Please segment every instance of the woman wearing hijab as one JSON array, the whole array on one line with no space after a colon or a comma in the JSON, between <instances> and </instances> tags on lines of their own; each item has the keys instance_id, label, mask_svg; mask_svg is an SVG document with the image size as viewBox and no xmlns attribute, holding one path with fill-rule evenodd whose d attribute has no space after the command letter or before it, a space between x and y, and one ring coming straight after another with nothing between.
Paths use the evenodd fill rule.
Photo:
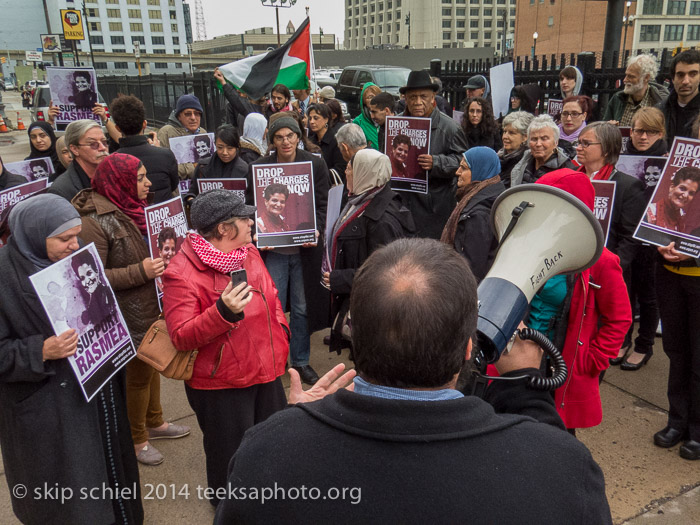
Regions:
<instances>
[{"instance_id":1,"label":"woman wearing hijab","mask_svg":"<svg viewBox=\"0 0 700 525\"><path fill-rule=\"evenodd\" d=\"M472 270L478 281L484 278L494 259L498 241L492 230L490 220L491 209L495 200L506 189L500 178L500 161L498 155L490 148L481 146L470 149L464 153L457 172L457 197L459 201L447 222L440 241L451 245L470 262Z\"/></svg>"},{"instance_id":2,"label":"woman wearing hijab","mask_svg":"<svg viewBox=\"0 0 700 525\"><path fill-rule=\"evenodd\" d=\"M147 330L159 315L154 279L164 273L163 259L150 259L144 238L147 232L144 210L150 184L146 176L146 169L138 159L130 155L114 153L101 162L92 181L92 188L81 192L71 201L82 217L83 230L80 237L86 242L94 242L104 265L107 278L113 289L135 346L139 346ZM139 359L132 359L127 365L127 403L133 441L138 461L148 465L157 465L163 461L163 455L149 443L149 439L174 438L189 435L189 428L164 422L160 400L160 375L154 368Z\"/></svg>"},{"instance_id":3,"label":"woman wearing hijab","mask_svg":"<svg viewBox=\"0 0 700 525\"><path fill-rule=\"evenodd\" d=\"M249 164L267 154L267 142L266 138L267 130L267 119L262 115L258 113L251 113L245 117L243 130L243 134L240 139L240 149L238 154L242 160Z\"/></svg>"},{"instance_id":4,"label":"woman wearing hijab","mask_svg":"<svg viewBox=\"0 0 700 525\"><path fill-rule=\"evenodd\" d=\"M370 103L373 97L380 93L381 89L372 82L366 82L362 89L360 99L360 113L352 122L360 126L365 134L368 148L374 149L378 149L379 140L378 137L378 127L371 118L370 109Z\"/></svg>"},{"instance_id":5,"label":"woman wearing hijab","mask_svg":"<svg viewBox=\"0 0 700 525\"><path fill-rule=\"evenodd\" d=\"M39 121L31 124L28 129L28 133L30 140L30 155L23 160L28 160L46 157L50 157L55 171L49 178L49 182L53 182L59 175L67 170L60 161L56 148L57 139L51 126L46 122Z\"/></svg>"},{"instance_id":6,"label":"woman wearing hijab","mask_svg":"<svg viewBox=\"0 0 700 525\"><path fill-rule=\"evenodd\" d=\"M334 226L325 250L323 282L332 292L332 316L335 321L331 334L330 350L340 352L344 334L346 339L349 334L343 332L348 324L349 299L355 272L375 250L399 238L411 236L415 233L415 226L410 212L402 203L400 195L393 191L389 184L391 176L391 160L376 150L364 149L357 152L348 164L346 171L348 200Z\"/></svg>"},{"instance_id":7,"label":"woman wearing hijab","mask_svg":"<svg viewBox=\"0 0 700 525\"><path fill-rule=\"evenodd\" d=\"M143 524L138 468L129 434L116 431L128 424L124 395L123 373L116 374L90 402L86 401L67 357L74 354L77 348L77 332L72 328L56 335L29 280L29 276L70 255L79 248L77 237L81 230L81 221L77 212L63 197L44 193L27 199L13 207L9 220L12 233L7 246L0 248L0 269L3 275L3 292L0 296L0 443L7 482L12 487L24 486L30 495L47 486L73 490L73 497L66 500L26 497L11 491L13 510L18 519L24 524ZM79 498L80 490L107 489L120 493L121 488L134 486L137 492L128 498Z\"/></svg>"}]
</instances>

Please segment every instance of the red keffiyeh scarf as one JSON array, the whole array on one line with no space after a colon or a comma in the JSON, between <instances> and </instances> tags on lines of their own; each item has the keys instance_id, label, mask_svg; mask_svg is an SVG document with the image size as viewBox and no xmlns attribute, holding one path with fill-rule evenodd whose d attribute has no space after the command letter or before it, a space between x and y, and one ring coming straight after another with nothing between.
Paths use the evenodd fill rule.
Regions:
<instances>
[{"instance_id":1,"label":"red keffiyeh scarf","mask_svg":"<svg viewBox=\"0 0 700 525\"><path fill-rule=\"evenodd\" d=\"M242 268L243 263L247 256L247 245L228 253L223 253L200 235L190 231L189 236L190 242L196 254L205 265L223 274L228 274L231 272Z\"/></svg>"},{"instance_id":2,"label":"red keffiyeh scarf","mask_svg":"<svg viewBox=\"0 0 700 525\"><path fill-rule=\"evenodd\" d=\"M137 187L138 171L142 163L139 159L130 155L115 153L105 158L98 166L91 184L95 192L105 197L130 218L136 224L143 236L147 234L145 211L146 201L138 199Z\"/></svg>"}]
</instances>

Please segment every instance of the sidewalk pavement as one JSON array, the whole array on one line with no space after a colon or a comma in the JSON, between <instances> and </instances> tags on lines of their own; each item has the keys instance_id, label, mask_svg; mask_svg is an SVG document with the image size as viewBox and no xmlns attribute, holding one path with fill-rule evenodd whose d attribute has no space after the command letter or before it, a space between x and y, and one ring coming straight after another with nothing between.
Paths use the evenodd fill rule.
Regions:
<instances>
[{"instance_id":1,"label":"sidewalk pavement","mask_svg":"<svg viewBox=\"0 0 700 525\"><path fill-rule=\"evenodd\" d=\"M595 428L577 430L577 436L588 448L605 473L608 498L615 523L666 525L700 523L700 462L691 462L678 457L678 445L668 450L653 446L652 435L665 426L667 411L666 388L668 361L657 338L653 358L638 372L626 372L614 367L607 371L601 389L604 415L602 423ZM200 498L197 489L206 487L202 438L194 415L186 400L183 385L178 381L163 379L161 396L165 417L170 421L191 426L193 434L182 439L156 441L155 446L165 455L165 462L157 467L140 466L142 491L147 524L209 524L213 518L213 509L206 499ZM0 154L5 162L22 160L29 152L27 132L0 133ZM346 349L341 357L330 353L321 340L325 332L318 332L312 335L311 365L321 374L339 362L349 363ZM0 484L0 523L9 525L19 523L12 513L8 485L3 480ZM4 100L8 106L15 104L10 93ZM21 114L25 122L28 127L28 113L25 109ZM283 376L284 385L288 389L288 376ZM0 477L4 478L4 469L0 469Z\"/></svg>"}]
</instances>

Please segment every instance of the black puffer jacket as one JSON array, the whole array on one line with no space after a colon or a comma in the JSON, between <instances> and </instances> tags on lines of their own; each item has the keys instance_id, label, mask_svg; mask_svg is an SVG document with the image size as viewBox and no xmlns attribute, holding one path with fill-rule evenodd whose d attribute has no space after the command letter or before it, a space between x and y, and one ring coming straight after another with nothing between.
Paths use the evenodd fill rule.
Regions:
<instances>
[{"instance_id":1,"label":"black puffer jacket","mask_svg":"<svg viewBox=\"0 0 700 525\"><path fill-rule=\"evenodd\" d=\"M155 193L154 204L163 202L173 197L173 193L178 187L179 181L177 160L171 150L150 145L146 136L142 135L122 137L119 143L119 153L129 154L139 159L147 169L147 177L152 184L150 191Z\"/></svg>"}]
</instances>

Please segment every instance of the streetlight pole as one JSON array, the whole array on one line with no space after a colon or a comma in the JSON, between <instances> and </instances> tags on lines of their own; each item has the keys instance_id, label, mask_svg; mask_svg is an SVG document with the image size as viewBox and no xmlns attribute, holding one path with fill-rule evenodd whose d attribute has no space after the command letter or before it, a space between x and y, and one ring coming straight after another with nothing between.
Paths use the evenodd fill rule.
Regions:
<instances>
[{"instance_id":1,"label":"streetlight pole","mask_svg":"<svg viewBox=\"0 0 700 525\"><path fill-rule=\"evenodd\" d=\"M321 51L322 49L322 44L323 32L323 28L319 26L319 47Z\"/></svg>"},{"instance_id":2,"label":"streetlight pole","mask_svg":"<svg viewBox=\"0 0 700 525\"><path fill-rule=\"evenodd\" d=\"M537 31L536 30L533 34L533 56L533 60L535 60L536 54L536 46L539 35Z\"/></svg>"},{"instance_id":3,"label":"streetlight pole","mask_svg":"<svg viewBox=\"0 0 700 525\"><path fill-rule=\"evenodd\" d=\"M278 43L278 48L281 47L280 25L279 20L279 8L290 8L296 4L297 0L260 0L262 5L268 7L274 7L276 12L277 39Z\"/></svg>"},{"instance_id":4,"label":"streetlight pole","mask_svg":"<svg viewBox=\"0 0 700 525\"><path fill-rule=\"evenodd\" d=\"M631 1L626 1L626 15L623 19L624 33L621 59L624 67L624 61L625 55L628 26L634 23L629 14L630 9L631 5Z\"/></svg>"}]
</instances>

